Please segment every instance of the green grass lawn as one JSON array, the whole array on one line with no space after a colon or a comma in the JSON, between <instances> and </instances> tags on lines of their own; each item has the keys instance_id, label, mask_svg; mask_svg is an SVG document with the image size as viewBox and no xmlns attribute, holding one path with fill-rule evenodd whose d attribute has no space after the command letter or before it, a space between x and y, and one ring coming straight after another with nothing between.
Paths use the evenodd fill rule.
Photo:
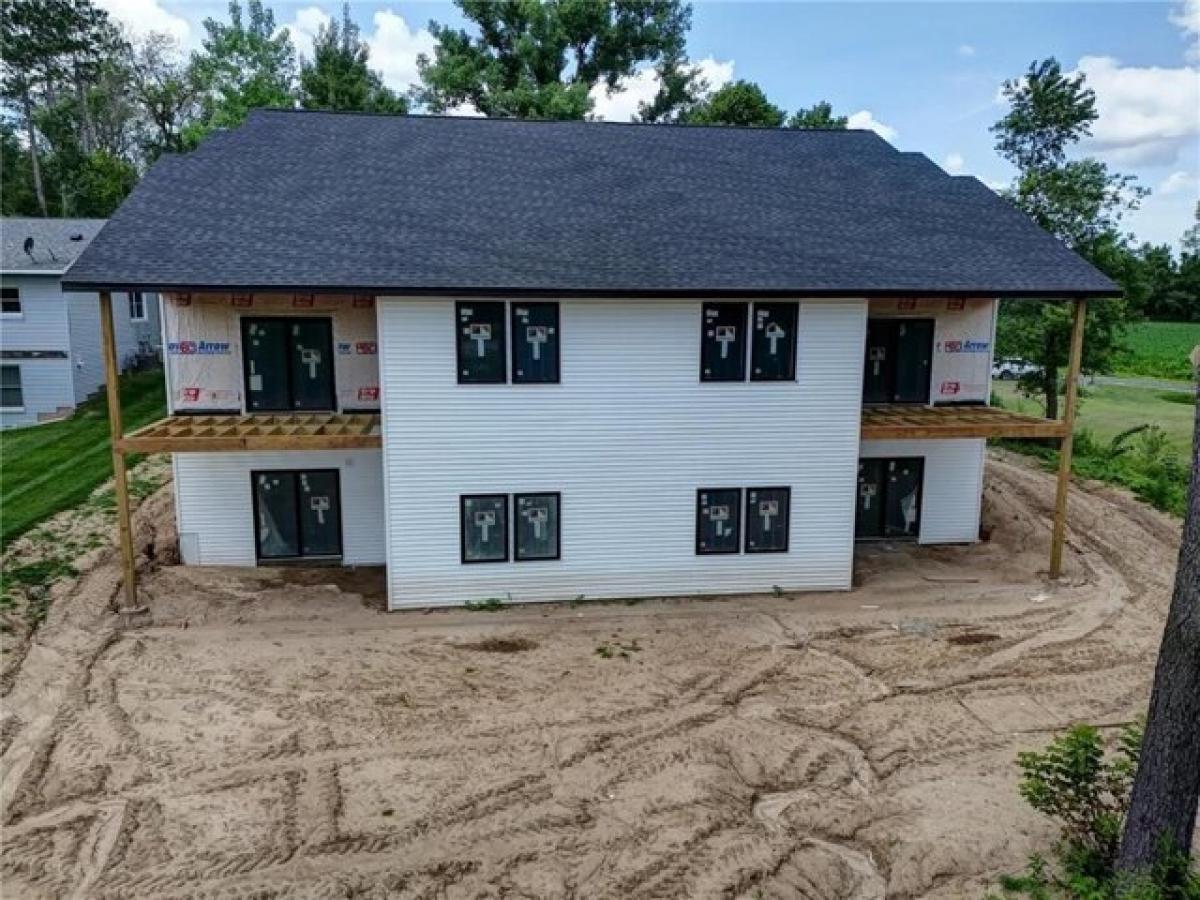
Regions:
<instances>
[{"instance_id":1,"label":"green grass lawn","mask_svg":"<svg viewBox=\"0 0 1200 900\"><path fill-rule=\"evenodd\" d=\"M1156 425L1163 429L1172 448L1185 458L1190 454L1195 408L1188 393L1171 393L1142 388L1117 386L1084 386L1077 416L1077 429L1089 429L1098 441L1106 443L1118 434L1140 424ZM1006 408L1033 415L1043 415L1043 403L1018 395L1013 382L997 382L992 386Z\"/></svg>"},{"instance_id":2,"label":"green grass lawn","mask_svg":"<svg viewBox=\"0 0 1200 900\"><path fill-rule=\"evenodd\" d=\"M81 405L71 418L57 422L0 432L0 548L50 515L83 502L95 487L111 476L111 458L106 402L102 394ZM121 383L123 417L126 432L166 415L163 374L160 370L123 375Z\"/></svg>"},{"instance_id":3,"label":"green grass lawn","mask_svg":"<svg viewBox=\"0 0 1200 900\"><path fill-rule=\"evenodd\" d=\"M1115 374L1187 380L1193 376L1188 357L1193 348L1200 344L1200 323L1146 321L1130 327L1125 336L1122 349L1114 359Z\"/></svg>"}]
</instances>

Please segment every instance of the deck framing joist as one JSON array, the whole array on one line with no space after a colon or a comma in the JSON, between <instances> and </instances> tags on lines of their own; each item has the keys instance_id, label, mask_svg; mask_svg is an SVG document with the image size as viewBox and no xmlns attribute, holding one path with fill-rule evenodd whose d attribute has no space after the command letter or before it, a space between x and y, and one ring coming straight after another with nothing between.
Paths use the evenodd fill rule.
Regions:
<instances>
[{"instance_id":1,"label":"deck framing joist","mask_svg":"<svg viewBox=\"0 0 1200 900\"><path fill-rule=\"evenodd\" d=\"M865 406L862 413L861 436L862 440L903 439L1005 438L1061 438L1067 433L1065 422L1018 414L997 408L980 406L948 406L938 407L895 405Z\"/></svg>"},{"instance_id":2,"label":"deck framing joist","mask_svg":"<svg viewBox=\"0 0 1200 900\"><path fill-rule=\"evenodd\" d=\"M206 415L174 415L150 424L121 438L118 446L124 452L203 452L333 450L378 448L382 446L379 415L368 413L314 413L310 414Z\"/></svg>"}]
</instances>

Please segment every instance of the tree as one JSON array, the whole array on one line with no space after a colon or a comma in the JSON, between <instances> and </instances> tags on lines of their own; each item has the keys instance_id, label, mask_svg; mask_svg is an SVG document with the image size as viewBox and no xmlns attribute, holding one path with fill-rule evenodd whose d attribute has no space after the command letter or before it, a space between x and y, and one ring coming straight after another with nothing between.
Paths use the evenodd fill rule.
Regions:
<instances>
[{"instance_id":1,"label":"tree","mask_svg":"<svg viewBox=\"0 0 1200 900\"><path fill-rule=\"evenodd\" d=\"M247 0L245 21L240 0L229 0L229 24L209 18L203 22L206 33L202 51L192 55L192 74L203 87L200 119L185 130L184 139L185 146L195 146L210 130L234 127L242 122L251 109L265 107L291 107L294 99L295 67L295 52L287 29L277 29L273 12L264 6L262 0Z\"/></svg>"},{"instance_id":2,"label":"tree","mask_svg":"<svg viewBox=\"0 0 1200 900\"><path fill-rule=\"evenodd\" d=\"M183 132L201 115L200 105L202 85L194 69L185 63L175 40L166 34L152 34L136 44L130 46L126 63L129 74L129 94L146 120L150 132L143 140L143 149L150 162L165 152L181 152L184 148Z\"/></svg>"},{"instance_id":3,"label":"tree","mask_svg":"<svg viewBox=\"0 0 1200 900\"><path fill-rule=\"evenodd\" d=\"M523 0L455 0L463 16L474 26L473 33L430 22L430 30L437 43L432 60L422 54L419 64L423 86L418 95L429 108L439 113L468 103L485 116L554 119L584 119L591 109L590 89L601 84L611 91L640 65L680 59L691 16L691 7L677 0Z\"/></svg>"},{"instance_id":4,"label":"tree","mask_svg":"<svg viewBox=\"0 0 1200 900\"><path fill-rule=\"evenodd\" d=\"M749 81L740 80L726 85L702 100L681 116L681 120L689 124L749 126L776 128L783 124L786 116L785 111L771 103L759 86Z\"/></svg>"},{"instance_id":5,"label":"tree","mask_svg":"<svg viewBox=\"0 0 1200 900\"><path fill-rule=\"evenodd\" d=\"M1200 406L1197 406L1192 446L1192 466L1187 505L1173 593L1156 667L1147 723L1118 861L1119 868L1126 872L1144 872L1160 862L1165 843L1171 851L1189 855L1200 799L1200 687Z\"/></svg>"},{"instance_id":6,"label":"tree","mask_svg":"<svg viewBox=\"0 0 1200 900\"><path fill-rule=\"evenodd\" d=\"M1008 197L1040 225L1116 280L1131 274L1128 240L1118 229L1123 215L1137 206L1145 192L1133 185L1131 178L1111 173L1104 164L1094 159L1067 160L1067 149L1088 133L1097 116L1093 91L1085 87L1084 75L1064 76L1055 59L1032 63L1022 79L1006 81L1002 90L1010 111L992 127L998 152L1019 170ZM1002 305L997 340L1002 353L1026 358L1040 366L1040 371L1021 378L1023 390L1042 394L1048 417L1057 417L1059 372L1068 360L1069 328L1066 311L1056 304L1032 304L1027 301L1007 301ZM1128 317L1124 303L1117 299L1091 304L1085 337L1084 366L1091 370L1104 369L1117 346L1120 331Z\"/></svg>"},{"instance_id":7,"label":"tree","mask_svg":"<svg viewBox=\"0 0 1200 900\"><path fill-rule=\"evenodd\" d=\"M0 97L17 105L17 115L25 130L31 177L41 214L50 215L40 157L37 115L40 108L56 106L65 93L73 94L77 103L79 139L86 153L94 148L94 136L86 95L89 83L95 78L105 60L119 48L121 41L106 12L94 6L90 0L4 0L0 10Z\"/></svg>"},{"instance_id":8,"label":"tree","mask_svg":"<svg viewBox=\"0 0 1200 900\"><path fill-rule=\"evenodd\" d=\"M845 129L848 124L848 117L842 116L834 116L831 104L825 101L820 101L811 107L798 109L787 121L786 127L794 129Z\"/></svg>"},{"instance_id":9,"label":"tree","mask_svg":"<svg viewBox=\"0 0 1200 900\"><path fill-rule=\"evenodd\" d=\"M368 68L369 48L360 38L359 28L350 18L349 4L344 4L341 23L334 21L319 28L314 44L314 57L312 61L302 60L300 79L300 102L305 109L349 110L403 114L407 112L407 101L384 86L380 75Z\"/></svg>"},{"instance_id":10,"label":"tree","mask_svg":"<svg viewBox=\"0 0 1200 900\"><path fill-rule=\"evenodd\" d=\"M1184 234L1181 241L1183 255L1200 256L1200 201L1198 201L1195 208L1194 215L1194 222Z\"/></svg>"}]
</instances>

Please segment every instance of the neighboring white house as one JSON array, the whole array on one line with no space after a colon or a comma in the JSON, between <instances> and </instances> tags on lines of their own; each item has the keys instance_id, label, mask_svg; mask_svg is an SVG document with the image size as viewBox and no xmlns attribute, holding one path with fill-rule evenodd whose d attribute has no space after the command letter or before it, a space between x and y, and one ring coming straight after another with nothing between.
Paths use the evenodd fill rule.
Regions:
<instances>
[{"instance_id":1,"label":"neighboring white house","mask_svg":"<svg viewBox=\"0 0 1200 900\"><path fill-rule=\"evenodd\" d=\"M172 451L181 555L190 564L251 565L294 561L387 565L392 608L503 598L519 601L850 588L856 539L974 542L978 537L986 436L1061 436L1061 426L988 408L997 298L1109 296L1114 285L974 179L951 177L920 155L899 153L870 132L674 127L261 112L217 142L155 166L76 266L70 290L162 290L169 418L122 439L124 451Z\"/></svg>"},{"instance_id":2,"label":"neighboring white house","mask_svg":"<svg viewBox=\"0 0 1200 900\"><path fill-rule=\"evenodd\" d=\"M106 222L99 219L61 219L5 218L0 221L2 252L0 259L0 427L29 424L66 416L81 402L104 386L105 379L101 351L99 310L96 293L63 294L62 277ZM158 294L140 291L115 295L115 331L120 363L125 367L157 355L161 344Z\"/></svg>"}]
</instances>

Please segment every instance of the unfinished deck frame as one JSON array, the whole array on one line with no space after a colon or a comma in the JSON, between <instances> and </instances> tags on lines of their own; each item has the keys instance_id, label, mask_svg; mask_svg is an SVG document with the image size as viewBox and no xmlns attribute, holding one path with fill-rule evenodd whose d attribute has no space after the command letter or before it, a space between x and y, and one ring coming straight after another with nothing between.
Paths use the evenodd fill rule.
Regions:
<instances>
[{"instance_id":1,"label":"unfinished deck frame","mask_svg":"<svg viewBox=\"0 0 1200 900\"><path fill-rule=\"evenodd\" d=\"M337 450L381 448L381 415L344 413L169 416L127 435L123 432L111 291L100 291L99 296L107 401L126 608L137 607L136 574L125 453ZM923 407L886 405L863 408L860 433L861 440L988 438L1058 439L1061 449L1052 532L1049 577L1058 578L1061 573L1077 394L1086 311L1086 299L1075 299L1063 418L1059 420L1040 419L990 407Z\"/></svg>"}]
</instances>

